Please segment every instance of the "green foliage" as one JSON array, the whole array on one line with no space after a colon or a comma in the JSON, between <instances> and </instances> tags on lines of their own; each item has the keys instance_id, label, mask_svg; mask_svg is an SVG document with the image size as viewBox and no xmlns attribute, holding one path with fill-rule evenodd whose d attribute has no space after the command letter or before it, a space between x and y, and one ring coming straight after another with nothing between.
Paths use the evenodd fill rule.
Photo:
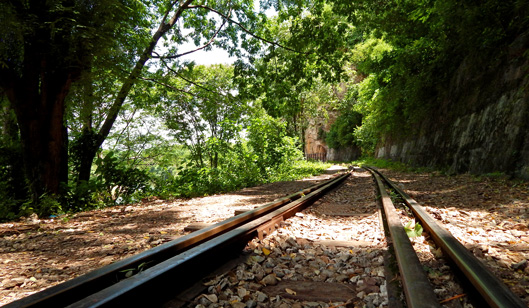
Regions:
<instances>
[{"instance_id":1,"label":"green foliage","mask_svg":"<svg viewBox=\"0 0 529 308\"><path fill-rule=\"evenodd\" d=\"M194 160L171 169L151 169L151 185L149 193L155 195L169 197L192 197L229 191L262 183L296 177L318 171L316 166L298 165L302 157L294 138L286 136L285 124L265 114L259 114L259 117L250 119L250 125L247 129L248 140L236 140L221 147L217 148L219 161L217 166L201 166Z\"/></svg>"},{"instance_id":2,"label":"green foliage","mask_svg":"<svg viewBox=\"0 0 529 308\"><path fill-rule=\"evenodd\" d=\"M337 149L350 146L356 144L356 139L354 134L357 127L361 126L362 120L361 115L355 111L351 108L345 109L347 110L342 110L339 116L336 120L331 126L330 130L327 134L325 141L329 147Z\"/></svg>"},{"instance_id":3,"label":"green foliage","mask_svg":"<svg viewBox=\"0 0 529 308\"><path fill-rule=\"evenodd\" d=\"M297 160L292 163L289 168L285 168L283 173L275 177L274 181L288 181L297 180L319 174L323 173L327 169L331 167L332 163L326 163L317 161L313 161Z\"/></svg>"},{"instance_id":4,"label":"green foliage","mask_svg":"<svg viewBox=\"0 0 529 308\"><path fill-rule=\"evenodd\" d=\"M292 161L299 160L302 156L302 152L298 149L295 138L287 136L286 125L285 123L266 114L262 114L251 119L251 124L248 130L248 144L255 156L255 160L256 164L260 170L260 176L267 178L273 175L274 172L279 172Z\"/></svg>"},{"instance_id":5,"label":"green foliage","mask_svg":"<svg viewBox=\"0 0 529 308\"><path fill-rule=\"evenodd\" d=\"M410 221L404 226L404 229L408 237L412 238L421 236L423 232L423 230L422 226L417 222L413 227L412 224L414 222Z\"/></svg>"},{"instance_id":6,"label":"green foliage","mask_svg":"<svg viewBox=\"0 0 529 308\"><path fill-rule=\"evenodd\" d=\"M122 204L139 201L142 197L146 196L151 178L147 171L127 164L123 158L113 152L108 152L102 157L98 157L95 162L96 169L94 171L95 176L88 181L82 181L72 182L68 187L64 187L65 193L59 199L62 212L68 213L94 209L117 204Z\"/></svg>"},{"instance_id":7,"label":"green foliage","mask_svg":"<svg viewBox=\"0 0 529 308\"><path fill-rule=\"evenodd\" d=\"M115 204L105 189L104 185L96 179L91 179L88 181L81 181L71 185L65 189L66 193L61 198L62 209L66 213L71 213L89 210Z\"/></svg>"},{"instance_id":8,"label":"green foliage","mask_svg":"<svg viewBox=\"0 0 529 308\"><path fill-rule=\"evenodd\" d=\"M359 74L364 76L352 92L357 102L356 110L363 115L363 124L354 132L365 153L372 153L376 144L386 136L398 137L417 132L421 119L430 113L436 111L443 100L455 71L462 65L464 60L478 66L496 61L504 50L501 46L507 46L518 35L526 31L529 25L528 13L529 5L524 1L503 1L493 0L473 2L464 2L452 0L434 1L386 1L382 3L367 0L353 1L333 1L333 9L336 14L343 16L358 28L363 38L349 45L352 50L351 62L354 63Z\"/></svg>"},{"instance_id":9,"label":"green foliage","mask_svg":"<svg viewBox=\"0 0 529 308\"><path fill-rule=\"evenodd\" d=\"M22 203L28 198L28 191L25 182L25 178L20 170L22 170L23 166L20 145L14 144L6 143L0 143L0 196L2 196L0 203L0 221L5 220L10 220L18 217Z\"/></svg>"},{"instance_id":10,"label":"green foliage","mask_svg":"<svg viewBox=\"0 0 529 308\"><path fill-rule=\"evenodd\" d=\"M354 28L347 23L345 19L332 13L331 6L319 2L314 4L312 11L286 18L280 12L278 17L270 20L265 26L267 37L272 38L283 48L273 45L267 46L262 57L248 64L240 62L236 63L236 79L239 85L239 90L242 95L258 102L272 117L284 119L287 123L288 135L302 137L309 120L316 115L325 116L328 109L333 109L337 99L337 91L332 86L344 78L345 67L344 62L348 53L344 44L349 40L354 40L355 35Z\"/></svg>"},{"instance_id":11,"label":"green foliage","mask_svg":"<svg viewBox=\"0 0 529 308\"><path fill-rule=\"evenodd\" d=\"M141 195L141 193L145 191L149 179L148 172L129 166L128 166L111 152L109 152L102 158L97 158L95 163L97 167L95 172L97 175L97 181L105 188L106 196L112 200L116 204L126 203L138 200L137 196Z\"/></svg>"},{"instance_id":12,"label":"green foliage","mask_svg":"<svg viewBox=\"0 0 529 308\"><path fill-rule=\"evenodd\" d=\"M9 107L7 100L0 92L0 197L0 221L13 219L19 216L21 206L28 197L28 187L24 176L23 169L22 149L19 140L18 128L15 121L15 116L13 112Z\"/></svg>"},{"instance_id":13,"label":"green foliage","mask_svg":"<svg viewBox=\"0 0 529 308\"><path fill-rule=\"evenodd\" d=\"M227 3L205 1L191 7L184 7L175 16L181 19L172 27L159 27L168 31L158 33L156 23L177 11L175 2L112 0L92 2L54 0L54 1L20 3L13 1L0 4L0 32L3 41L0 47L0 86L8 91L21 119L22 111L39 110L19 103L46 93L51 95L34 100L63 111L63 100L66 95L66 116L42 117L62 120L65 136L61 145L69 144L69 152L59 155L61 162L58 172L66 181L65 171L70 172L68 183L64 182L58 197L45 194L34 204L25 202L24 211L32 210L42 213L77 211L136 199L149 188L165 194L191 195L226 190L269 180L286 172L293 161L300 158L299 144L284 128L285 122L266 119L259 128L254 128L249 141L241 139L250 117L248 102L238 98L240 92L231 81L234 69L222 67L204 68L179 60L182 42L190 40L207 50L213 45L226 49L233 55L251 57L265 50L256 36L241 32L241 27L225 19L232 18L248 31L273 39L283 37L280 28L268 30L267 15L255 11L254 1L244 0ZM293 17L297 28L304 29L303 38L316 29L327 44L309 46L311 41L294 37L290 43L296 48L325 50L331 61L324 61L312 50L308 59L285 56L294 70L287 73L294 88L301 89L318 78L339 80L342 52L335 53L333 45L339 42L328 30L339 32L349 26L337 19L325 29L320 29L324 19L331 20L331 11L317 2L318 14L301 19L305 1L274 4L281 11L278 25ZM163 109L166 122L181 145L187 145L194 163L177 170L188 154L164 155L167 144L153 133L144 133L153 109ZM7 168L1 169L0 192L12 195L12 175L8 169L15 164L5 155ZM302 104L295 106L297 99L290 99L293 109L284 104L280 112L294 119L307 107ZM34 179L16 181L23 191L27 182L37 187L40 169L26 170ZM95 153L101 153L100 145L109 137L105 146L116 152L94 160ZM44 149L42 155L36 155L35 166L45 165L50 149ZM172 87L169 95L158 88L146 86L147 81ZM7 199L13 204L2 208L9 213L22 202L16 197ZM278 81L274 86L279 94L293 92ZM163 37L164 48L154 49L159 37ZM300 73L303 63L310 63L314 67ZM35 197L47 187L40 187L31 191ZM303 100L318 100L303 93L299 97ZM174 189L160 189L162 183L172 184ZM273 4L266 1L261 4L264 10ZM266 133L266 138L258 137L261 127ZM155 68L145 72L145 62ZM309 76L298 83L295 76ZM274 103L281 105L280 96L276 96ZM109 134L115 120L118 126ZM25 93L25 86L36 93ZM257 145L257 140L265 142L266 146ZM70 155L67 165L62 158ZM165 160L152 158L157 155L163 156ZM165 55L158 54L159 50L167 50ZM24 117L32 119L32 115L24 113ZM153 58L164 59L157 64ZM28 131L28 127L21 127L22 132ZM222 18L211 18L213 13ZM96 168L90 168L95 160Z\"/></svg>"},{"instance_id":14,"label":"green foliage","mask_svg":"<svg viewBox=\"0 0 529 308\"><path fill-rule=\"evenodd\" d=\"M410 167L407 165L400 162L396 162L391 160L385 159L376 159L372 157L367 156L353 162L353 164L360 166L365 166L378 168L383 169L389 169L403 172L410 171Z\"/></svg>"},{"instance_id":15,"label":"green foliage","mask_svg":"<svg viewBox=\"0 0 529 308\"><path fill-rule=\"evenodd\" d=\"M191 197L207 195L235 190L241 188L270 182L295 180L321 173L331 165L318 162L307 162L302 160L292 161L290 165L285 165L281 168L281 172L275 171L267 178L262 175L256 165L250 162L238 160L241 158L234 157L234 163L228 168L213 169L209 168L199 168L193 165L189 165L180 169L178 174L171 178L167 178L162 187L165 189L166 193L165 197ZM159 196L158 192L155 188L152 192ZM245 166L249 168L242 168Z\"/></svg>"},{"instance_id":16,"label":"green foliage","mask_svg":"<svg viewBox=\"0 0 529 308\"><path fill-rule=\"evenodd\" d=\"M63 210L62 206L57 196L45 194L40 196L37 202L30 200L23 203L20 208L20 215L24 216L28 216L33 213L37 214L40 217L46 217L52 214L62 214Z\"/></svg>"},{"instance_id":17,"label":"green foliage","mask_svg":"<svg viewBox=\"0 0 529 308\"><path fill-rule=\"evenodd\" d=\"M165 105L157 107L157 112L165 121L172 134L179 143L187 146L196 165L200 167L210 167L217 168L222 158L222 154L230 147L229 143L236 140L249 110L247 102L234 95L236 91L232 82L233 74L233 67L221 65L197 66L183 70L180 74L181 78L170 78L170 87L160 87L157 93Z\"/></svg>"},{"instance_id":18,"label":"green foliage","mask_svg":"<svg viewBox=\"0 0 529 308\"><path fill-rule=\"evenodd\" d=\"M380 159L374 158L370 156L366 156L362 158L351 163L356 165L363 166L373 167L383 169L389 169L401 172L412 172L416 173L427 172L433 172L434 169L426 167L415 167L401 162L395 161L388 159Z\"/></svg>"}]
</instances>

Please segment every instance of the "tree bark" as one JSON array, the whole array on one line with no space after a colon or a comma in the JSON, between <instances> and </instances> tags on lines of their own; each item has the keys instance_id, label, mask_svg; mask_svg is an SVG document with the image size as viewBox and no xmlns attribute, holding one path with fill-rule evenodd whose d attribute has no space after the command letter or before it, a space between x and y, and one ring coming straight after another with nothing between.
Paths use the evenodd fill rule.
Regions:
<instances>
[{"instance_id":1,"label":"tree bark","mask_svg":"<svg viewBox=\"0 0 529 308\"><path fill-rule=\"evenodd\" d=\"M20 130L20 134L26 175L33 200L37 201L39 197L46 193L57 195L60 194L60 182L67 182L68 175L67 154L67 130L64 122L65 106L65 99L71 85L71 74L63 70L49 70L47 59L41 55L39 51L31 48L26 48L25 74L20 78L13 80L6 93L15 111Z\"/></svg>"},{"instance_id":2,"label":"tree bark","mask_svg":"<svg viewBox=\"0 0 529 308\"><path fill-rule=\"evenodd\" d=\"M14 19L23 29L18 38L15 34L4 41L11 43L10 48L20 48L7 58L5 65L0 67L0 83L15 112L20 133L20 139L25 174L33 201L37 202L43 194L59 195L61 191L61 183L67 183L68 173L67 130L65 120L65 101L73 80L79 77L84 68L86 52L80 52L72 47L72 23L62 21L73 20L73 10L63 9L72 5L68 3L62 3L57 10L52 9L47 1L32 1L25 4L13 0L11 8L16 17Z\"/></svg>"}]
</instances>

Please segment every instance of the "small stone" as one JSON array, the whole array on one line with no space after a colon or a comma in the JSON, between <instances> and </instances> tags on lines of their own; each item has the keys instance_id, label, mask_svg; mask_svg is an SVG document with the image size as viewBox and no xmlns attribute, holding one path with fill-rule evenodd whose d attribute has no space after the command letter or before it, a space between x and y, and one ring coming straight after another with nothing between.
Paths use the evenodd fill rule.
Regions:
<instances>
[{"instance_id":1,"label":"small stone","mask_svg":"<svg viewBox=\"0 0 529 308\"><path fill-rule=\"evenodd\" d=\"M246 304L241 302L236 302L231 304L233 308L246 308Z\"/></svg>"},{"instance_id":2,"label":"small stone","mask_svg":"<svg viewBox=\"0 0 529 308\"><path fill-rule=\"evenodd\" d=\"M525 233L525 232L517 230L512 230L508 231L514 236L516 237L520 237L526 234Z\"/></svg>"},{"instance_id":3,"label":"small stone","mask_svg":"<svg viewBox=\"0 0 529 308\"><path fill-rule=\"evenodd\" d=\"M208 294L203 296L206 297L210 302L214 303L218 302L218 298L216 294Z\"/></svg>"},{"instance_id":4,"label":"small stone","mask_svg":"<svg viewBox=\"0 0 529 308\"><path fill-rule=\"evenodd\" d=\"M99 264L102 265L107 265L112 263L114 259L112 256L107 256L105 257L99 261Z\"/></svg>"},{"instance_id":5,"label":"small stone","mask_svg":"<svg viewBox=\"0 0 529 308\"><path fill-rule=\"evenodd\" d=\"M236 273L237 279L240 280L253 280L255 277L252 273L247 271L241 270L237 270Z\"/></svg>"},{"instance_id":6,"label":"small stone","mask_svg":"<svg viewBox=\"0 0 529 308\"><path fill-rule=\"evenodd\" d=\"M251 257L250 260L257 263L262 263L265 259L265 257L259 255L255 255Z\"/></svg>"},{"instance_id":7,"label":"small stone","mask_svg":"<svg viewBox=\"0 0 529 308\"><path fill-rule=\"evenodd\" d=\"M248 291L244 288L237 288L237 295L242 298L245 296L246 296L247 292Z\"/></svg>"},{"instance_id":8,"label":"small stone","mask_svg":"<svg viewBox=\"0 0 529 308\"><path fill-rule=\"evenodd\" d=\"M199 304L206 306L209 306L207 305L211 304L211 300L210 302L206 297L200 297L198 300Z\"/></svg>"},{"instance_id":9,"label":"small stone","mask_svg":"<svg viewBox=\"0 0 529 308\"><path fill-rule=\"evenodd\" d=\"M527 260L523 260L515 264L512 264L511 267L515 270L523 270L527 267L528 263L528 261Z\"/></svg>"},{"instance_id":10,"label":"small stone","mask_svg":"<svg viewBox=\"0 0 529 308\"><path fill-rule=\"evenodd\" d=\"M17 278L8 279L4 279L2 282L2 287L5 289L9 289L19 285L21 285L25 282L25 278L21 277L17 277Z\"/></svg>"},{"instance_id":11,"label":"small stone","mask_svg":"<svg viewBox=\"0 0 529 308\"><path fill-rule=\"evenodd\" d=\"M283 278L285 275L284 270L280 268L274 268L274 270L273 271L276 276L276 277Z\"/></svg>"},{"instance_id":12,"label":"small stone","mask_svg":"<svg viewBox=\"0 0 529 308\"><path fill-rule=\"evenodd\" d=\"M275 275L271 274L269 274L262 279L260 283L264 284L265 285L276 285L278 281Z\"/></svg>"},{"instance_id":13,"label":"small stone","mask_svg":"<svg viewBox=\"0 0 529 308\"><path fill-rule=\"evenodd\" d=\"M382 295L383 296L387 296L387 288L385 283L381 285L380 288L380 292Z\"/></svg>"},{"instance_id":14,"label":"small stone","mask_svg":"<svg viewBox=\"0 0 529 308\"><path fill-rule=\"evenodd\" d=\"M254 282L250 282L248 285L248 289L255 291L260 290L264 287L260 284Z\"/></svg>"},{"instance_id":15,"label":"small stone","mask_svg":"<svg viewBox=\"0 0 529 308\"><path fill-rule=\"evenodd\" d=\"M268 297L265 293L258 291L256 293L256 298L259 303L262 303L268 299Z\"/></svg>"}]
</instances>

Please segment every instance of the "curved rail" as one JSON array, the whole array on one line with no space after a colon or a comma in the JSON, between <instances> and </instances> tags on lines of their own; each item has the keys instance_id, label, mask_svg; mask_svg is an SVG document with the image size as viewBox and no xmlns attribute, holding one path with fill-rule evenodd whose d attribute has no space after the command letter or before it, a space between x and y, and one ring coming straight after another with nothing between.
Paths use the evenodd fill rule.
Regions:
<instances>
[{"instance_id":1,"label":"curved rail","mask_svg":"<svg viewBox=\"0 0 529 308\"><path fill-rule=\"evenodd\" d=\"M138 304L138 296L145 295L163 288L159 287L160 282L158 278L162 278L162 283L177 275L188 279L196 273L190 273L190 269L199 268L205 271L209 270L209 264L201 264L210 259L221 259L229 258L231 254L225 251L240 251L240 246L246 244L242 239L248 241L249 237L254 237L262 223L276 223L279 217L288 217L292 215L302 206L314 201L318 197L348 177L351 173L346 173L334 178L241 214L156 247L134 256L122 260L6 305L5 308L24 307L96 307L103 306L107 303L115 303L114 299L119 299L120 306L124 301L128 301L132 304ZM116 283L116 275L122 275L124 270L141 267L139 266L147 263L150 267L137 274ZM150 304L154 300L150 298L145 304ZM188 285L187 281L178 285Z\"/></svg>"},{"instance_id":2,"label":"curved rail","mask_svg":"<svg viewBox=\"0 0 529 308\"><path fill-rule=\"evenodd\" d=\"M376 170L372 170L382 177L387 184L401 196L414 215L420 222L424 229L428 231L435 242L454 263L470 282L488 304L491 307L513 308L518 307L527 307L518 296L517 296L478 259L465 247L448 231L443 227L431 216L414 200L391 181Z\"/></svg>"}]
</instances>

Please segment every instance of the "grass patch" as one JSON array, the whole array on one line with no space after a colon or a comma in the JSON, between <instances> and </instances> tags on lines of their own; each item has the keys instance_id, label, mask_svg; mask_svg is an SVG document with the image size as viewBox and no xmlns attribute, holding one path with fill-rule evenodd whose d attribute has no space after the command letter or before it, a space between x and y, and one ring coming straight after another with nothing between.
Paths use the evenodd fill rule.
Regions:
<instances>
[{"instance_id":1,"label":"grass patch","mask_svg":"<svg viewBox=\"0 0 529 308\"><path fill-rule=\"evenodd\" d=\"M400 162L395 161L388 159L378 159L371 157L363 157L351 163L354 165L371 167L379 169L389 169L395 171L401 172L422 173L437 173L441 174L445 172L429 167L416 167Z\"/></svg>"},{"instance_id":2,"label":"grass patch","mask_svg":"<svg viewBox=\"0 0 529 308\"><path fill-rule=\"evenodd\" d=\"M373 167L383 169L389 169L404 172L408 172L412 170L412 167L403 163L390 160L386 159L378 159L371 157L364 157L352 162L353 165L357 165L361 167Z\"/></svg>"},{"instance_id":3,"label":"grass patch","mask_svg":"<svg viewBox=\"0 0 529 308\"><path fill-rule=\"evenodd\" d=\"M292 181L301 179L320 174L333 165L332 163L316 161L312 161L298 160L293 163L288 169L283 171L272 178L270 182L285 181Z\"/></svg>"}]
</instances>

